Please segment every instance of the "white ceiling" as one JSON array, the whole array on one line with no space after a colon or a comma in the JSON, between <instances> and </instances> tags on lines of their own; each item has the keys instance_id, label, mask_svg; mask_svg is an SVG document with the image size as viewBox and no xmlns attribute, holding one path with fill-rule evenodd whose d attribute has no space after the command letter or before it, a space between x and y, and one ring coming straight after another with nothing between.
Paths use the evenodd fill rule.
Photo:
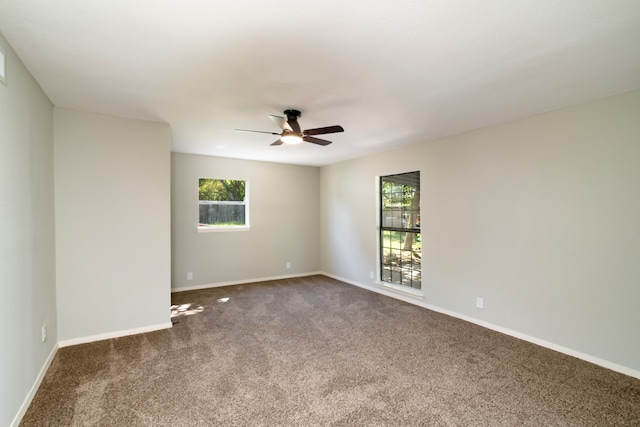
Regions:
<instances>
[{"instance_id":1,"label":"white ceiling","mask_svg":"<svg viewBox=\"0 0 640 427\"><path fill-rule=\"evenodd\" d=\"M173 131L172 151L310 165L325 165L411 143L422 142L640 88L640 1L634 0L323 0L245 0L227 1L201 0L0 0L0 29L52 102L60 107L170 123ZM281 115L286 107L302 110L301 124L304 129L340 124L346 132L323 136L334 143L325 147L308 144L272 147L275 136L234 132L234 128L279 131L267 114Z\"/></svg>"}]
</instances>

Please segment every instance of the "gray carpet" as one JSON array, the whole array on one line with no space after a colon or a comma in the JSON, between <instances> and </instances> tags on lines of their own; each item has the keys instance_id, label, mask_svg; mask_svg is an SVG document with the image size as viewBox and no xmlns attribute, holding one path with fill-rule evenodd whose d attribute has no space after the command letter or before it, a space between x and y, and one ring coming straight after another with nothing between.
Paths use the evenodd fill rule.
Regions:
<instances>
[{"instance_id":1,"label":"gray carpet","mask_svg":"<svg viewBox=\"0 0 640 427\"><path fill-rule=\"evenodd\" d=\"M172 329L64 348L59 350L21 425L27 426L228 426L322 425L529 426L640 426L640 381L559 353L453 318L354 287L323 276L307 277L173 294L175 324Z\"/></svg>"}]
</instances>

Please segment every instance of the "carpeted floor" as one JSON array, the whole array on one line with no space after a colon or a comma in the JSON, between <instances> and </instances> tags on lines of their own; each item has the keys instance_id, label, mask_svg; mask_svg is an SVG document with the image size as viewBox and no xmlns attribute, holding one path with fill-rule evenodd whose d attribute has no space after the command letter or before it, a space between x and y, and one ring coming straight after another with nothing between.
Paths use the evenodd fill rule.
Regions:
<instances>
[{"instance_id":1,"label":"carpeted floor","mask_svg":"<svg viewBox=\"0 0 640 427\"><path fill-rule=\"evenodd\" d=\"M21 426L207 426L346 425L508 426L640 426L640 381L478 326L320 276L299 278L173 294L175 326L171 329L60 349L22 422Z\"/></svg>"}]
</instances>

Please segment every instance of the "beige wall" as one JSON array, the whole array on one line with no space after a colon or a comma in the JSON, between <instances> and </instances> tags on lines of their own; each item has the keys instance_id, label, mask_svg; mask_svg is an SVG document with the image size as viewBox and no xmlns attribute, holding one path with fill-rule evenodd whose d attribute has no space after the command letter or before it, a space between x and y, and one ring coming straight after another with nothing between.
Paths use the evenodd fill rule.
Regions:
<instances>
[{"instance_id":1,"label":"beige wall","mask_svg":"<svg viewBox=\"0 0 640 427\"><path fill-rule=\"evenodd\" d=\"M321 168L321 269L328 273L378 290L368 273L376 268L376 237L375 176L417 170L421 172L424 301L418 303L544 341L640 374L640 342L637 338L640 315L636 302L640 301L640 225L640 90L433 142ZM475 309L476 297L484 297L484 310Z\"/></svg>"},{"instance_id":2,"label":"beige wall","mask_svg":"<svg viewBox=\"0 0 640 427\"><path fill-rule=\"evenodd\" d=\"M0 299L2 306L0 317L0 424L7 427L12 424L25 409L39 375L57 346L54 239L53 146L53 106L1 34L0 45L5 54L7 85L0 83ZM47 323L48 337L45 343L41 343L41 326Z\"/></svg>"},{"instance_id":3,"label":"beige wall","mask_svg":"<svg viewBox=\"0 0 640 427\"><path fill-rule=\"evenodd\" d=\"M55 165L56 251L58 316L59 338L62 345L170 326L170 149L171 133L169 125L79 112L56 107L54 115Z\"/></svg>"},{"instance_id":4,"label":"beige wall","mask_svg":"<svg viewBox=\"0 0 640 427\"><path fill-rule=\"evenodd\" d=\"M172 288L177 289L311 273L319 271L319 169L315 167L286 165L281 164L172 153ZM198 178L209 178L246 180L249 184L250 222L251 227L249 231L199 233L197 229L198 221ZM187 272L193 272L193 280L187 280ZM291 269L286 269L286 262L291 262Z\"/></svg>"}]
</instances>

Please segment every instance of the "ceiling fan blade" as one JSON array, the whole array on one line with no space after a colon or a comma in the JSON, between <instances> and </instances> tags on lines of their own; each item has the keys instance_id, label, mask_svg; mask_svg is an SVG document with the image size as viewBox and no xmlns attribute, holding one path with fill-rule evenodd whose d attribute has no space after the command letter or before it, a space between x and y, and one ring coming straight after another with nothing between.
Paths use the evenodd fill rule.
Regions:
<instances>
[{"instance_id":1,"label":"ceiling fan blade","mask_svg":"<svg viewBox=\"0 0 640 427\"><path fill-rule=\"evenodd\" d=\"M280 139L277 140L271 144L270 145L272 146L276 146L284 144L282 143L284 142Z\"/></svg>"},{"instance_id":2,"label":"ceiling fan blade","mask_svg":"<svg viewBox=\"0 0 640 427\"><path fill-rule=\"evenodd\" d=\"M297 120L289 120L288 123L291 128L293 131L294 132L298 134L301 134L301 129Z\"/></svg>"},{"instance_id":3,"label":"ceiling fan blade","mask_svg":"<svg viewBox=\"0 0 640 427\"><path fill-rule=\"evenodd\" d=\"M325 146L330 144L333 142L326 140L309 136L304 136L303 139L304 141L320 145Z\"/></svg>"},{"instance_id":4,"label":"ceiling fan blade","mask_svg":"<svg viewBox=\"0 0 640 427\"><path fill-rule=\"evenodd\" d=\"M325 127L306 130L302 131L306 135L316 135L327 134L331 133L344 132L344 130L342 126L336 125L335 126L331 126Z\"/></svg>"},{"instance_id":5,"label":"ceiling fan blade","mask_svg":"<svg viewBox=\"0 0 640 427\"><path fill-rule=\"evenodd\" d=\"M284 130L286 130L293 131L293 130L284 117L277 116L273 115L269 115L269 118L275 122L277 126Z\"/></svg>"},{"instance_id":6,"label":"ceiling fan blade","mask_svg":"<svg viewBox=\"0 0 640 427\"><path fill-rule=\"evenodd\" d=\"M280 135L279 133L264 131L251 130L239 129L235 129L235 130L240 132L257 133L262 133L276 135Z\"/></svg>"}]
</instances>

